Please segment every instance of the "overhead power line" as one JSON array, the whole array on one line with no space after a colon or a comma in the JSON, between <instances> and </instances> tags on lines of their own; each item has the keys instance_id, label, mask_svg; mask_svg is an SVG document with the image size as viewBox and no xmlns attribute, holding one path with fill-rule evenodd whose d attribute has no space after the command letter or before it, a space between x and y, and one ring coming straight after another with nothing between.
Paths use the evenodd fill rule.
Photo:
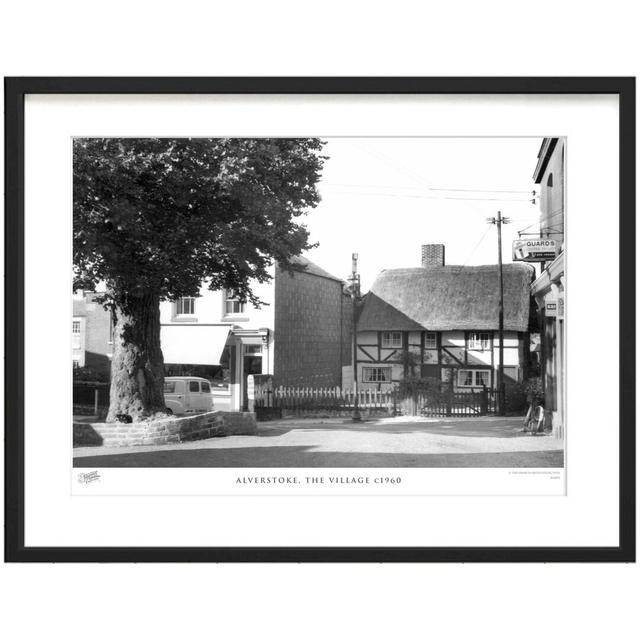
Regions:
<instances>
[{"instance_id":1,"label":"overhead power line","mask_svg":"<svg viewBox=\"0 0 640 640\"><path fill-rule=\"evenodd\" d=\"M536 193L535 191L504 190L498 189L471 189L449 188L430 188L431 190L436 191L444 191L463 192L486 193L498 193L521 194L526 194L535 197Z\"/></svg>"},{"instance_id":2,"label":"overhead power line","mask_svg":"<svg viewBox=\"0 0 640 640\"><path fill-rule=\"evenodd\" d=\"M549 215L544 217L546 221L551 220L551 219L564 214L564 209L559 209L554 211ZM527 226L517 232L519 234L524 233L528 229L538 224L541 224L542 220L538 220Z\"/></svg>"},{"instance_id":3,"label":"overhead power line","mask_svg":"<svg viewBox=\"0 0 640 640\"><path fill-rule=\"evenodd\" d=\"M492 227L488 226L484 234L481 236L479 240L468 255L465 260L463 264L459 266L459 267L455 273L459 274L473 256L479 247L485 239Z\"/></svg>"},{"instance_id":4,"label":"overhead power line","mask_svg":"<svg viewBox=\"0 0 640 640\"><path fill-rule=\"evenodd\" d=\"M420 189L426 189L430 191L449 192L484 193L490 193L525 194L532 197L536 197L535 189L527 191L523 190L484 189L456 188L441 188L426 186L392 185L384 185L337 183L326 182L324 186L335 186L340 187L368 189L368 188L391 189L409 189L413 190Z\"/></svg>"},{"instance_id":5,"label":"overhead power line","mask_svg":"<svg viewBox=\"0 0 640 640\"><path fill-rule=\"evenodd\" d=\"M502 198L484 198L444 196L435 196L411 194L375 192L353 191L335 191L341 195L362 196L390 197L399 198L423 199L437 200L477 201L485 201L514 202L529 203L530 199Z\"/></svg>"},{"instance_id":6,"label":"overhead power line","mask_svg":"<svg viewBox=\"0 0 640 640\"><path fill-rule=\"evenodd\" d=\"M356 148L373 157L384 162L395 170L409 177L414 181L418 182L424 188L431 189L431 187L421 175L411 169L382 153L378 151L375 151L360 143L352 143ZM461 198L457 198L463 205L467 200ZM473 210L470 204L466 206ZM434 200L439 198L430 198Z\"/></svg>"}]
</instances>

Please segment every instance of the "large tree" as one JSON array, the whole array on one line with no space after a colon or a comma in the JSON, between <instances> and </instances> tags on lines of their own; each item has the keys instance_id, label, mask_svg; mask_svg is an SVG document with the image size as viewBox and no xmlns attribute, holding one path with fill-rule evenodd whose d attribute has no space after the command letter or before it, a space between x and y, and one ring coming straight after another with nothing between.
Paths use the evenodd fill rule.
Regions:
<instances>
[{"instance_id":1,"label":"large tree","mask_svg":"<svg viewBox=\"0 0 640 640\"><path fill-rule=\"evenodd\" d=\"M197 296L205 281L211 290L232 289L243 299L259 306L260 301L251 290L251 281L264 282L270 278L269 267L275 260L287 266L291 258L310 246L306 228L297 219L320 201L316 187L325 157L321 155L323 143L317 139L94 139L75 139L74 144L73 221L74 289L92 289L99 283L105 284L104 304L113 311L115 330L108 421L113 421L118 413L130 414L135 420L164 410L163 384L164 368L160 342L159 302L186 296Z\"/></svg>"}]
</instances>

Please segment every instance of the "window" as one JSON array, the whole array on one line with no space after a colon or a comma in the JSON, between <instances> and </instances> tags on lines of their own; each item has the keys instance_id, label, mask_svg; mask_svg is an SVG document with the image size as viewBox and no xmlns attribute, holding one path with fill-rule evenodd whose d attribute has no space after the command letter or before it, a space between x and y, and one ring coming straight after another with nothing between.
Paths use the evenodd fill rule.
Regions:
<instances>
[{"instance_id":1,"label":"window","mask_svg":"<svg viewBox=\"0 0 640 640\"><path fill-rule=\"evenodd\" d=\"M164 386L164 394L172 394L176 393L179 394L184 393L184 381L177 381L173 380L167 381L165 379Z\"/></svg>"},{"instance_id":2,"label":"window","mask_svg":"<svg viewBox=\"0 0 640 640\"><path fill-rule=\"evenodd\" d=\"M73 320L72 325L72 349L81 349L81 322L78 320Z\"/></svg>"},{"instance_id":3,"label":"window","mask_svg":"<svg viewBox=\"0 0 640 640\"><path fill-rule=\"evenodd\" d=\"M200 385L198 381L192 381L189 381L189 392L199 392L200 390Z\"/></svg>"},{"instance_id":4,"label":"window","mask_svg":"<svg viewBox=\"0 0 640 640\"><path fill-rule=\"evenodd\" d=\"M76 369L80 368L80 361L77 359L73 359L73 368Z\"/></svg>"},{"instance_id":5,"label":"window","mask_svg":"<svg viewBox=\"0 0 640 640\"><path fill-rule=\"evenodd\" d=\"M201 391L203 392L210 393L210 386L208 382L201 382Z\"/></svg>"},{"instance_id":6,"label":"window","mask_svg":"<svg viewBox=\"0 0 640 640\"><path fill-rule=\"evenodd\" d=\"M459 386L473 386L474 378L474 371L468 371L464 370L459 372L458 380Z\"/></svg>"},{"instance_id":7,"label":"window","mask_svg":"<svg viewBox=\"0 0 640 640\"><path fill-rule=\"evenodd\" d=\"M434 332L425 332L425 348L432 349L437 348L437 334Z\"/></svg>"},{"instance_id":8,"label":"window","mask_svg":"<svg viewBox=\"0 0 640 640\"><path fill-rule=\"evenodd\" d=\"M211 381L214 388L221 390L228 390L231 380L230 375L230 371L229 367L225 367L219 366L217 370Z\"/></svg>"},{"instance_id":9,"label":"window","mask_svg":"<svg viewBox=\"0 0 640 640\"><path fill-rule=\"evenodd\" d=\"M364 367L362 381L365 382L391 382L391 367Z\"/></svg>"},{"instance_id":10,"label":"window","mask_svg":"<svg viewBox=\"0 0 640 640\"><path fill-rule=\"evenodd\" d=\"M232 290L227 290L225 294L225 315L235 315L245 313L246 307L246 303L240 300L237 294Z\"/></svg>"},{"instance_id":11,"label":"window","mask_svg":"<svg viewBox=\"0 0 640 640\"><path fill-rule=\"evenodd\" d=\"M182 297L177 300L176 306L176 315L195 315L195 297Z\"/></svg>"},{"instance_id":12,"label":"window","mask_svg":"<svg viewBox=\"0 0 640 640\"><path fill-rule=\"evenodd\" d=\"M463 370L458 370L458 387L489 387L490 383L490 370Z\"/></svg>"},{"instance_id":13,"label":"window","mask_svg":"<svg viewBox=\"0 0 640 640\"><path fill-rule=\"evenodd\" d=\"M401 348L402 346L402 332L397 332L382 332L381 341L382 347Z\"/></svg>"},{"instance_id":14,"label":"window","mask_svg":"<svg viewBox=\"0 0 640 640\"><path fill-rule=\"evenodd\" d=\"M476 350L488 350L490 347L490 336L489 332L471 332L468 337L468 348Z\"/></svg>"}]
</instances>

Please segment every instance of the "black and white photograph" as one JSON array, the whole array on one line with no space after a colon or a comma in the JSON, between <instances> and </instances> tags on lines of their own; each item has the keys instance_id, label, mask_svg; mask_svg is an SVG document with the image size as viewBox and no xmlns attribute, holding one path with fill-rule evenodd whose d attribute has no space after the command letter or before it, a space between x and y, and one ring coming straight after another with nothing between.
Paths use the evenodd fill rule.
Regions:
<instances>
[{"instance_id":1,"label":"black and white photograph","mask_svg":"<svg viewBox=\"0 0 640 640\"><path fill-rule=\"evenodd\" d=\"M174 137L77 137L73 139L73 279L70 365L73 377L73 466L93 471L114 467L222 467L243 470L274 468L376 469L437 468L565 469L565 432L572 428L565 411L565 280L567 140L562 137L397 137ZM96 475L79 474L79 482L90 483Z\"/></svg>"}]
</instances>

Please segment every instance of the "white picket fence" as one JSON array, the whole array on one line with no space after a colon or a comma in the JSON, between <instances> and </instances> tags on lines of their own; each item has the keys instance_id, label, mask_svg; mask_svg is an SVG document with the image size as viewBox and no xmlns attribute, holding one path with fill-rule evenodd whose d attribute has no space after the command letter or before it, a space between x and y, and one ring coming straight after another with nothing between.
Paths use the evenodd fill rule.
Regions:
<instances>
[{"instance_id":1,"label":"white picket fence","mask_svg":"<svg viewBox=\"0 0 640 640\"><path fill-rule=\"evenodd\" d=\"M272 389L265 387L256 388L256 407L271 407L300 412L310 410L350 410L354 408L357 396L351 388L343 389L339 386L333 387L305 387L279 386ZM384 391L376 389L364 389L357 392L358 407L364 411L381 410L393 411L397 400L395 391Z\"/></svg>"},{"instance_id":2,"label":"white picket fence","mask_svg":"<svg viewBox=\"0 0 640 640\"><path fill-rule=\"evenodd\" d=\"M357 394L358 406L363 413L385 413L391 415L402 413L407 415L454 416L460 417L492 414L496 412L496 391L487 391L481 393L455 392L437 401L429 400L425 394L419 393L412 398L401 399L397 389L383 390L373 388L359 390ZM331 387L305 387L283 386L271 388L266 385L256 387L255 404L256 409L268 408L279 409L295 413L301 413L317 411L330 412L348 412L355 408L356 395L351 388Z\"/></svg>"}]
</instances>

